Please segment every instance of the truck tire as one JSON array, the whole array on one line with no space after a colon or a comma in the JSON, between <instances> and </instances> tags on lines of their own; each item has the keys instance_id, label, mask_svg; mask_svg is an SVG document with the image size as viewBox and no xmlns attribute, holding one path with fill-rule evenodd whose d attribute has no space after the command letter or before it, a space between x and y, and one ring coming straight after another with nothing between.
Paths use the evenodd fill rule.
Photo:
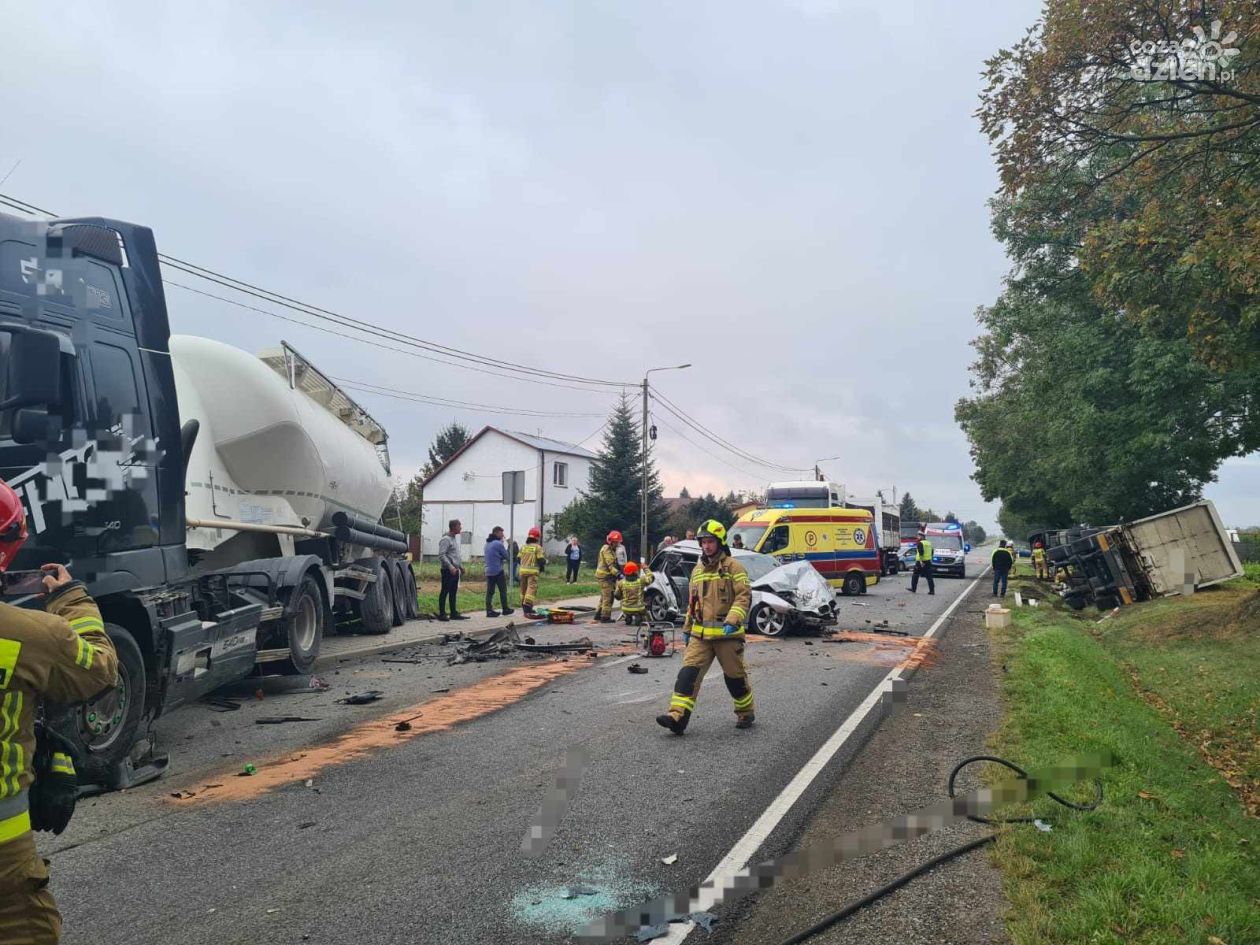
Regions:
<instances>
[{"instance_id":1,"label":"truck tire","mask_svg":"<svg viewBox=\"0 0 1260 945\"><path fill-rule=\"evenodd\" d=\"M855 572L851 572L845 575L842 585L842 594L850 596L861 594L865 589L865 579L863 575Z\"/></svg>"},{"instance_id":2,"label":"truck tire","mask_svg":"<svg viewBox=\"0 0 1260 945\"><path fill-rule=\"evenodd\" d=\"M393 593L390 572L382 559L369 559L364 562L374 573L376 580L368 585L364 599L358 602L358 613L360 618L361 632L374 635L387 634L393 625Z\"/></svg>"},{"instance_id":3,"label":"truck tire","mask_svg":"<svg viewBox=\"0 0 1260 945\"><path fill-rule=\"evenodd\" d=\"M285 631L290 655L282 670L289 675L303 675L312 672L319 654L323 634L329 619L318 579L308 572L293 591L287 609L291 615L285 619Z\"/></svg>"},{"instance_id":4,"label":"truck tire","mask_svg":"<svg viewBox=\"0 0 1260 945\"><path fill-rule=\"evenodd\" d=\"M390 573L393 595L393 626L402 626L408 618L406 596L405 577L399 563L396 559L387 559L386 566Z\"/></svg>"},{"instance_id":5,"label":"truck tire","mask_svg":"<svg viewBox=\"0 0 1260 945\"><path fill-rule=\"evenodd\" d=\"M107 622L104 629L114 645L118 659L118 683L92 699L76 705L49 707L49 718L55 729L69 740L76 750L75 764L80 783L109 785L114 781L110 770L128 758L135 742L145 710L147 684L142 653L133 636L125 628Z\"/></svg>"},{"instance_id":6,"label":"truck tire","mask_svg":"<svg viewBox=\"0 0 1260 945\"><path fill-rule=\"evenodd\" d=\"M414 570L410 562L403 559L399 564L400 569L406 594L406 619L414 619L419 616L418 597L418 588Z\"/></svg>"}]
</instances>

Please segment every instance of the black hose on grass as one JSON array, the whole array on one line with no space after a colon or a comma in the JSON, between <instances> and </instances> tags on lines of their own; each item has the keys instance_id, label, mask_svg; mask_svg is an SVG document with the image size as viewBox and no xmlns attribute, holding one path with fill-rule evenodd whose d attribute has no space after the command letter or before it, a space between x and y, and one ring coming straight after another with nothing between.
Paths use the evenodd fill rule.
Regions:
<instances>
[{"instance_id":1,"label":"black hose on grass","mask_svg":"<svg viewBox=\"0 0 1260 945\"><path fill-rule=\"evenodd\" d=\"M814 925L783 941L780 945L797 945L851 916L939 865L995 841L998 835L994 833L953 848L919 865L860 899L825 917ZM955 782L958 774L967 765L983 761L997 763L1009 769L1021 778L1027 779L1027 772L1013 763L996 756L976 755L965 759L955 766L948 779L948 795L955 798ZM1077 804L1051 793L1047 795L1059 804L1075 810L1087 811L1096 809L1104 798L1101 780L1095 779L1097 797L1087 804ZM1034 818L989 819L969 816L972 821L994 825L1033 822Z\"/></svg>"}]
</instances>

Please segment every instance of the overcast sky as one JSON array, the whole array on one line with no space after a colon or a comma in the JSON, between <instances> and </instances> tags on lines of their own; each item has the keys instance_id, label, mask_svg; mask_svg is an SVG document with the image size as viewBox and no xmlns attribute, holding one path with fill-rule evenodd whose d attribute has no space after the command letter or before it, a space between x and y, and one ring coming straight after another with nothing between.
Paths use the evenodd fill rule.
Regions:
<instances>
[{"instance_id":1,"label":"overcast sky","mask_svg":"<svg viewBox=\"0 0 1260 945\"><path fill-rule=\"evenodd\" d=\"M1007 262L989 231L986 202L998 183L987 145L973 116L983 59L1016 40L1038 15L1034 0L938 2L523 2L108 4L0 2L0 178L19 163L1 190L62 214L114 216L153 226L162 251L365 321L487 356L586 376L636 382L647 368L692 361L692 370L653 375L661 392L718 435L778 464L822 468L859 494L885 488L990 526L997 508L981 501L952 405L966 392L976 307L996 298ZM488 423L577 442L597 429L616 396L493 377L354 342L168 287L173 328L256 350L286 338L327 373L430 396L580 416L535 418L443 409L354 392L390 432L395 472L410 475L439 427L454 418L475 430ZM730 456L658 413L658 453L668 493L752 488L795 475ZM1260 459L1231 462L1211 491L1229 524L1260 523Z\"/></svg>"}]
</instances>

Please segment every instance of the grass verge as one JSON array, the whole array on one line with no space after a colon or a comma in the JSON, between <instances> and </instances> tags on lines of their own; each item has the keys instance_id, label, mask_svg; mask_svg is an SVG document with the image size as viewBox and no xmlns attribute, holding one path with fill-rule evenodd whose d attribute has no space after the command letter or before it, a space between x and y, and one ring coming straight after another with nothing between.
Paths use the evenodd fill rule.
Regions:
<instances>
[{"instance_id":1,"label":"grass verge","mask_svg":"<svg viewBox=\"0 0 1260 945\"><path fill-rule=\"evenodd\" d=\"M1105 801L1094 813L1075 813L1039 802L1036 810L1056 825L1049 834L1024 827L1006 830L993 852L1011 906L1007 926L1015 943L1197 943L1235 945L1260 942L1260 821L1246 813L1255 796L1260 753L1256 717L1260 698L1260 592L1249 578L1198 595L1138 605L1106 618L1094 611L1073 614L1043 597L1044 590L1025 578L1016 584L1043 606L1015 610L1013 627L991 632L1007 712L993 745L995 752L1030 767L1052 763L1090 749L1110 749L1118 763L1104 774Z\"/></svg>"},{"instance_id":2,"label":"grass verge","mask_svg":"<svg viewBox=\"0 0 1260 945\"><path fill-rule=\"evenodd\" d=\"M540 575L537 599L538 603L598 594L599 588L587 568L585 578L579 571L579 583L567 584L564 580L564 561L548 562L547 570ZM485 580L484 565L478 561L466 563L466 571L461 580L457 603L458 610L469 614L484 613L485 603ZM418 596L419 608L422 613L437 613L440 584L439 565L435 562L427 562L414 567L420 587ZM509 605L516 609L520 609L520 589L509 581L508 587ZM498 607L497 592L494 605Z\"/></svg>"}]
</instances>

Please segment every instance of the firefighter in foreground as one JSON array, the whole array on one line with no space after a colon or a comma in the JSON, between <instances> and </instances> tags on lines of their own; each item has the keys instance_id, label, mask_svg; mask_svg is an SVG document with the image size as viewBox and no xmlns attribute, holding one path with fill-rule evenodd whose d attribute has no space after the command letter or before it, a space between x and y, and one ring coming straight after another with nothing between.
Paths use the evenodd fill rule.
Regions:
<instances>
[{"instance_id":1,"label":"firefighter in foreground","mask_svg":"<svg viewBox=\"0 0 1260 945\"><path fill-rule=\"evenodd\" d=\"M746 569L732 557L725 542L726 530L718 521L709 519L700 527L698 535L702 556L691 574L687 617L683 628L686 647L683 663L676 681L668 713L657 716L657 722L677 735L683 734L694 708L702 679L715 658L721 666L727 687L734 701L737 728L746 729L755 721L753 698L745 661L745 626L751 602L751 589Z\"/></svg>"},{"instance_id":2,"label":"firefighter in foreground","mask_svg":"<svg viewBox=\"0 0 1260 945\"><path fill-rule=\"evenodd\" d=\"M68 743L53 733L36 724L36 710L41 698L60 703L80 703L117 684L117 657L95 602L61 564L44 565L45 612L0 603L0 943L58 943L62 919L48 887L47 866L37 853L32 830L63 831L73 811L77 785ZM27 537L24 512L19 498L8 485L0 482L0 570L6 569Z\"/></svg>"},{"instance_id":3,"label":"firefighter in foreground","mask_svg":"<svg viewBox=\"0 0 1260 945\"><path fill-rule=\"evenodd\" d=\"M1031 553L1032 561L1037 579L1042 580L1046 580L1050 577L1047 566L1047 558L1045 548L1040 540L1035 543Z\"/></svg>"},{"instance_id":4,"label":"firefighter in foreground","mask_svg":"<svg viewBox=\"0 0 1260 945\"><path fill-rule=\"evenodd\" d=\"M526 616L533 616L540 572L545 566L546 561L539 528L533 526L528 532L526 545L519 552L521 589L523 610Z\"/></svg>"},{"instance_id":5,"label":"firefighter in foreground","mask_svg":"<svg viewBox=\"0 0 1260 945\"><path fill-rule=\"evenodd\" d=\"M600 598L595 617L596 622L612 622L612 607L618 579L620 575L620 567L617 556L617 549L623 539L620 531L614 530L608 533L605 545L601 547L597 559L595 575L600 591Z\"/></svg>"},{"instance_id":6,"label":"firefighter in foreground","mask_svg":"<svg viewBox=\"0 0 1260 945\"><path fill-rule=\"evenodd\" d=\"M643 625L645 618L645 588L652 582L652 574L646 566L640 567L636 562L628 562L624 569L624 577L617 585L615 597L622 602L621 611L628 625Z\"/></svg>"}]
</instances>

